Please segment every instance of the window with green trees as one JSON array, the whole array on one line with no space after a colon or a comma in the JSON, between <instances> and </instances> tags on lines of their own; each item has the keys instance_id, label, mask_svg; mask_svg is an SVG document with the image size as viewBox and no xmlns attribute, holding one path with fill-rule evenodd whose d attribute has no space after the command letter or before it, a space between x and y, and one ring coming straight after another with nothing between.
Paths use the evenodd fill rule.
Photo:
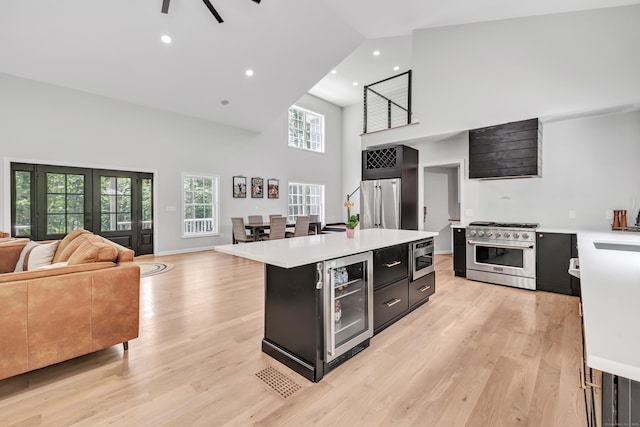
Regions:
<instances>
[{"instance_id":1,"label":"window with green trees","mask_svg":"<svg viewBox=\"0 0 640 427\"><path fill-rule=\"evenodd\" d=\"M324 116L295 106L292 106L289 110L289 120L288 145L292 147L304 149L317 152L324 152Z\"/></svg>"},{"instance_id":2,"label":"window with green trees","mask_svg":"<svg viewBox=\"0 0 640 427\"><path fill-rule=\"evenodd\" d=\"M218 205L219 179L217 176L210 176L183 174L183 237L194 237L206 235L211 235L219 233L219 209Z\"/></svg>"}]
</instances>

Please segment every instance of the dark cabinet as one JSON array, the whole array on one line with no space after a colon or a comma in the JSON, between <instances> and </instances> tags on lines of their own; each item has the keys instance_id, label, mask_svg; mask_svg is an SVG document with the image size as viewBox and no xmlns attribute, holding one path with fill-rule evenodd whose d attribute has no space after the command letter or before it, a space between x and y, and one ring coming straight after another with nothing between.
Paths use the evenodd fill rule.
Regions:
<instances>
[{"instance_id":1,"label":"dark cabinet","mask_svg":"<svg viewBox=\"0 0 640 427\"><path fill-rule=\"evenodd\" d=\"M454 275L462 277L466 277L466 245L465 228L453 228L453 261Z\"/></svg>"},{"instance_id":2,"label":"dark cabinet","mask_svg":"<svg viewBox=\"0 0 640 427\"><path fill-rule=\"evenodd\" d=\"M429 297L435 293L435 273L431 273L410 283L409 284L409 308L413 308L427 301Z\"/></svg>"},{"instance_id":3,"label":"dark cabinet","mask_svg":"<svg viewBox=\"0 0 640 427\"><path fill-rule=\"evenodd\" d=\"M536 235L536 289L569 295L580 295L579 280L568 273L568 268L570 259L575 253L576 237L571 234L538 232Z\"/></svg>"},{"instance_id":4,"label":"dark cabinet","mask_svg":"<svg viewBox=\"0 0 640 427\"><path fill-rule=\"evenodd\" d=\"M542 135L540 121L538 118L469 130L469 178L495 178L527 176L541 176L541 149Z\"/></svg>"},{"instance_id":5,"label":"dark cabinet","mask_svg":"<svg viewBox=\"0 0 640 427\"><path fill-rule=\"evenodd\" d=\"M374 251L373 273L374 289L376 289L404 278L408 277L409 269L409 249L408 244L403 244L380 249Z\"/></svg>"},{"instance_id":6,"label":"dark cabinet","mask_svg":"<svg viewBox=\"0 0 640 427\"><path fill-rule=\"evenodd\" d=\"M362 180L371 180L393 178L405 178L406 173L415 171L417 178L418 158L418 151L410 147L403 145L393 145L368 149L362 151Z\"/></svg>"},{"instance_id":7,"label":"dark cabinet","mask_svg":"<svg viewBox=\"0 0 640 427\"><path fill-rule=\"evenodd\" d=\"M408 277L395 283L378 290L374 292L374 332L383 326L387 326L400 317L409 309L408 283L409 285Z\"/></svg>"}]
</instances>

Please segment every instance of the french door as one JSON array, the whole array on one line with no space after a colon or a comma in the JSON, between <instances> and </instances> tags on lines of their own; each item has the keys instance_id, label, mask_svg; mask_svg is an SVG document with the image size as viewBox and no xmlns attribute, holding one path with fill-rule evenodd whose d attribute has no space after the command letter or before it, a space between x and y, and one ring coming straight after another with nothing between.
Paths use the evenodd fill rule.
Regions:
<instances>
[{"instance_id":1,"label":"french door","mask_svg":"<svg viewBox=\"0 0 640 427\"><path fill-rule=\"evenodd\" d=\"M29 237L35 240L48 240L59 239L74 229L84 228L134 250L137 255L153 253L153 176L147 173L42 165L12 163L12 235L19 237Z\"/></svg>"}]
</instances>

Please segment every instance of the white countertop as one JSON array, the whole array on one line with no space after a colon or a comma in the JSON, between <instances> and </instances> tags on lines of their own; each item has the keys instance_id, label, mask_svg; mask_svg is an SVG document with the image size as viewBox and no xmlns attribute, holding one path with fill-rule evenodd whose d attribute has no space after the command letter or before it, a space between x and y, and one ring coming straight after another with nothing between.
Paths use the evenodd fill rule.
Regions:
<instances>
[{"instance_id":1,"label":"white countertop","mask_svg":"<svg viewBox=\"0 0 640 427\"><path fill-rule=\"evenodd\" d=\"M356 230L354 238L347 238L345 233L338 233L322 234L303 237L282 239L267 241L216 246L214 250L285 268L290 268L364 252L381 248L437 236L438 232L403 230L375 229L367 229L365 230Z\"/></svg>"},{"instance_id":2,"label":"white countertop","mask_svg":"<svg viewBox=\"0 0 640 427\"><path fill-rule=\"evenodd\" d=\"M607 231L607 232L579 231L577 235L580 267L580 273L587 360L587 365L593 368L628 378L640 382L640 291L640 233Z\"/></svg>"}]
</instances>

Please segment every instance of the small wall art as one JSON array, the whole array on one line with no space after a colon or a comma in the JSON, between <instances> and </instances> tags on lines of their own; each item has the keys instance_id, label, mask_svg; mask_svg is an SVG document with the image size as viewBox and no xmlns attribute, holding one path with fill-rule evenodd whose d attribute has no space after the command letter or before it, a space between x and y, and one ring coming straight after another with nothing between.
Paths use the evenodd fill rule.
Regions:
<instances>
[{"instance_id":1,"label":"small wall art","mask_svg":"<svg viewBox=\"0 0 640 427\"><path fill-rule=\"evenodd\" d=\"M273 179L268 179L268 198L271 199L278 199L279 197L279 180L275 179L271 178Z\"/></svg>"},{"instance_id":2,"label":"small wall art","mask_svg":"<svg viewBox=\"0 0 640 427\"><path fill-rule=\"evenodd\" d=\"M246 198L246 177L242 176L234 176L233 179L233 198Z\"/></svg>"},{"instance_id":3,"label":"small wall art","mask_svg":"<svg viewBox=\"0 0 640 427\"><path fill-rule=\"evenodd\" d=\"M261 178L252 178L251 180L252 190L251 195L252 193L252 198L263 198L263 179Z\"/></svg>"}]
</instances>

